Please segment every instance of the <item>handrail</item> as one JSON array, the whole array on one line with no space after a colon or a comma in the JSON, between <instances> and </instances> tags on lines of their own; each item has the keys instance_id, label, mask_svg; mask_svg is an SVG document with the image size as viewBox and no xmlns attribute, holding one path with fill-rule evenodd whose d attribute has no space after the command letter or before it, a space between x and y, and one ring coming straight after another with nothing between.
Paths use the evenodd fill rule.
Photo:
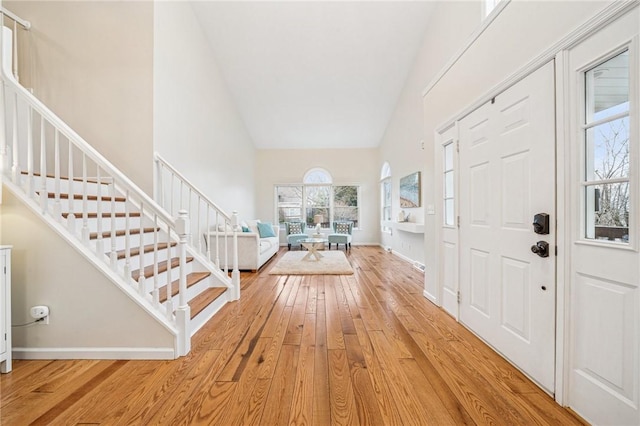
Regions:
<instances>
[{"instance_id":1,"label":"handrail","mask_svg":"<svg viewBox=\"0 0 640 426\"><path fill-rule=\"evenodd\" d=\"M30 30L31 26L31 25L30 21L22 19L7 9L3 7L0 9L0 13L1 13L11 19L15 22L19 24L26 30Z\"/></svg>"},{"instance_id":2,"label":"handrail","mask_svg":"<svg viewBox=\"0 0 640 426\"><path fill-rule=\"evenodd\" d=\"M220 212L228 221L232 220L231 216L224 212L224 210L218 206L207 196L203 193L192 183L180 172L169 163L157 152L155 152L154 155L156 162L161 162L165 168L169 169L169 170L186 184L191 190L197 194L204 200L208 203L216 210Z\"/></svg>"},{"instance_id":3,"label":"handrail","mask_svg":"<svg viewBox=\"0 0 640 426\"><path fill-rule=\"evenodd\" d=\"M192 242L191 247L199 251L203 258L214 267L223 270L226 275L231 266L231 287L230 300L237 300L240 296L240 274L238 268L238 235L239 228L237 211L230 215L226 213L192 183L180 172L163 158L159 153L155 152L154 156L156 165L154 187L156 197L165 209L172 213L174 209L174 199L177 190L180 204L178 208L182 208L184 190L188 190L188 207L193 209L190 219L192 228L198 237L198 245ZM211 225L217 230L222 226L224 230L221 237L217 231L211 238ZM169 173L170 184L165 187L164 180L164 171ZM167 192L170 198L168 202L164 199ZM178 188L174 188L174 182L177 178ZM202 246L203 239L205 244L204 250ZM204 212L201 208L204 202ZM227 231L230 226L231 234ZM221 260L221 251L223 256Z\"/></svg>"}]
</instances>

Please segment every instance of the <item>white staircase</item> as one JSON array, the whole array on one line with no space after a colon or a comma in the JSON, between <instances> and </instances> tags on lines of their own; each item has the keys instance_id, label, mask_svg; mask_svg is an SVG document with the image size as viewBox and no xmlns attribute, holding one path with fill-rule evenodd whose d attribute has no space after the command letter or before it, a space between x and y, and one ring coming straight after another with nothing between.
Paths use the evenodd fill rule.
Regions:
<instances>
[{"instance_id":1,"label":"white staircase","mask_svg":"<svg viewBox=\"0 0 640 426\"><path fill-rule=\"evenodd\" d=\"M2 84L0 88L0 138L1 170L4 187L8 189L74 247L108 276L113 283L123 289L123 297L131 297L151 315L175 335L175 357L186 355L190 350L190 337L228 301L239 298L239 272L234 270L231 277L189 242L193 222L187 210L181 209L175 217L169 214L17 82L11 71L11 31L3 26L2 37ZM215 208L206 219L207 226L227 226L237 229L237 216L232 217ZM197 214L199 228L202 216L199 210ZM237 260L237 249L229 255ZM193 231L199 236L201 228Z\"/></svg>"}]
</instances>

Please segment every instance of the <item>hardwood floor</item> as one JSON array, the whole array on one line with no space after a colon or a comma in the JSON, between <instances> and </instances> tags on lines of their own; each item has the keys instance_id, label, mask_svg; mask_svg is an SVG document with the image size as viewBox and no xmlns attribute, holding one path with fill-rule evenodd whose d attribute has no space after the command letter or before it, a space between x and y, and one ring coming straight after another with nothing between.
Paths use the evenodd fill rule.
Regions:
<instances>
[{"instance_id":1,"label":"hardwood floor","mask_svg":"<svg viewBox=\"0 0 640 426\"><path fill-rule=\"evenodd\" d=\"M174 361L14 361L13 373L1 375L1 425L54 424L191 424L246 425L303 424L401 425L510 424L566 425L583 423L561 407L519 372L423 296L423 275L405 262L377 247L353 247L348 257L356 273L351 276L274 276L267 273L277 260L273 260L258 273L242 274L242 300L230 303L193 338L191 354Z\"/></svg>"}]
</instances>

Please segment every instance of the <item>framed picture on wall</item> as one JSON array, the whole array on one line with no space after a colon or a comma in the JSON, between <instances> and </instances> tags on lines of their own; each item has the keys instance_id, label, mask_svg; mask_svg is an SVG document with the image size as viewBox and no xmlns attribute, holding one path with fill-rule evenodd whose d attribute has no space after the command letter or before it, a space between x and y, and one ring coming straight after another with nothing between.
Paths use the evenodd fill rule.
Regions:
<instances>
[{"instance_id":1,"label":"framed picture on wall","mask_svg":"<svg viewBox=\"0 0 640 426\"><path fill-rule=\"evenodd\" d=\"M400 208L412 208L421 206L421 172L416 172L400 179Z\"/></svg>"}]
</instances>

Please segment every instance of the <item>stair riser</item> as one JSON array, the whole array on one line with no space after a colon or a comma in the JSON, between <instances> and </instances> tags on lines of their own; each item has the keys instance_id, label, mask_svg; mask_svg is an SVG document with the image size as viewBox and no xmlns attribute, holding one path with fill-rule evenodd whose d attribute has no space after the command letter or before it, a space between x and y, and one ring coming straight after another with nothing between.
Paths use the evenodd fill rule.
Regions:
<instances>
[{"instance_id":1,"label":"stair riser","mask_svg":"<svg viewBox=\"0 0 640 426\"><path fill-rule=\"evenodd\" d=\"M87 205L86 210L89 212L98 212L98 204L100 204L101 212L105 213L114 211L118 213L124 213L126 209L125 206L125 202L119 201L115 202L112 207L111 201L101 201L100 203L96 200L87 200ZM82 212L84 208L83 205L83 200L72 200L72 205L69 209L69 199L59 199L59 208L61 213L72 212ZM50 198L46 201L49 209L52 210L58 201ZM134 210L130 208L130 212Z\"/></svg>"},{"instance_id":2,"label":"stair riser","mask_svg":"<svg viewBox=\"0 0 640 426\"><path fill-rule=\"evenodd\" d=\"M126 245L125 240L125 236L115 238L115 251L123 250ZM139 234L129 235L130 247L140 247L140 238ZM142 239L142 245L154 244L154 238L153 233L144 233ZM106 253L111 251L111 238L102 238L103 244ZM158 243L166 243L167 239L165 234L158 232Z\"/></svg>"},{"instance_id":3,"label":"stair riser","mask_svg":"<svg viewBox=\"0 0 640 426\"><path fill-rule=\"evenodd\" d=\"M171 276L169 280L167 279L168 271L163 272L158 275L158 287L162 287L178 279L179 279L179 268L172 268L171 272ZM150 293L154 287L154 277L152 276L145 280L145 286L146 292ZM185 270L185 274L187 275L193 271L193 267L192 263L187 263Z\"/></svg>"},{"instance_id":4,"label":"stair riser","mask_svg":"<svg viewBox=\"0 0 640 426\"><path fill-rule=\"evenodd\" d=\"M136 255L137 256L130 256L129 263L130 261L130 270L135 270L140 269L140 265L141 257ZM154 263L154 253L145 253L142 258L142 266L145 267ZM167 259L167 249L163 250L158 250L157 257L158 255L158 263ZM122 258L117 261L119 268L124 266L126 263L126 258ZM172 257L176 257L178 252L172 250Z\"/></svg>"},{"instance_id":5,"label":"stair riser","mask_svg":"<svg viewBox=\"0 0 640 426\"><path fill-rule=\"evenodd\" d=\"M112 218L108 217L106 218L102 218L102 232L110 231L113 225L116 231L117 230L125 229L126 222L126 218ZM98 218L87 218L87 227L90 232L98 232ZM140 229L140 217L129 217L129 225L130 229ZM75 226L77 230L83 229L84 223L84 218L75 218ZM143 228L151 227L150 221L144 219L144 224ZM65 222L69 220L68 218Z\"/></svg>"},{"instance_id":6,"label":"stair riser","mask_svg":"<svg viewBox=\"0 0 640 426\"><path fill-rule=\"evenodd\" d=\"M209 288L210 284L210 277L204 279L193 285L187 289L187 302L188 302L197 296L203 291ZM177 294L172 297L172 302L174 307L178 305L179 301L179 295ZM166 306L166 301L162 304ZM162 291L166 291L164 288Z\"/></svg>"}]
</instances>

